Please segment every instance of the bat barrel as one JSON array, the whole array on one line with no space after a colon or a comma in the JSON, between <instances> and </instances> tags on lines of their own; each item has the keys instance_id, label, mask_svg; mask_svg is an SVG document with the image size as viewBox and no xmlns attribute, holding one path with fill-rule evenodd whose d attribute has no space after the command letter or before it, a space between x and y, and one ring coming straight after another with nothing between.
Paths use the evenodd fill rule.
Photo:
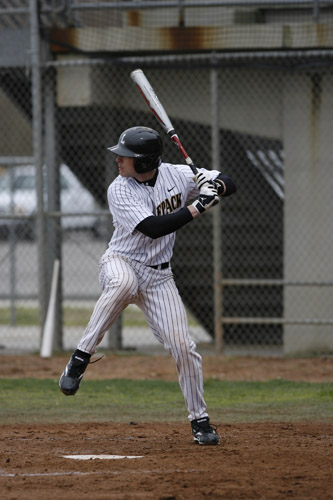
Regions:
<instances>
[{"instance_id":1,"label":"bat barrel","mask_svg":"<svg viewBox=\"0 0 333 500\"><path fill-rule=\"evenodd\" d=\"M135 84L136 84L146 103L152 112L174 143L175 143L182 154L186 162L195 174L197 170L193 163L193 162L185 150L179 139L173 126L163 106L159 100L152 87L142 70L138 68L132 71L130 75Z\"/></svg>"}]
</instances>

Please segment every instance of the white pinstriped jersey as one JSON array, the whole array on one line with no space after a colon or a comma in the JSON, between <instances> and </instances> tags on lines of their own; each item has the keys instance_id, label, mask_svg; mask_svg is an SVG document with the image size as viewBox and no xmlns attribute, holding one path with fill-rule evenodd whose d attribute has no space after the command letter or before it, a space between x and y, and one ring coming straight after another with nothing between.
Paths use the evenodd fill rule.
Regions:
<instances>
[{"instance_id":1,"label":"white pinstriped jersey","mask_svg":"<svg viewBox=\"0 0 333 500\"><path fill-rule=\"evenodd\" d=\"M113 253L120 254L146 265L154 265L163 263L171 260L175 238L175 232L156 239L152 239L134 228L147 217L162 215L177 211L186 205L186 202L197 197L199 193L193 180L194 174L188 165L175 165L163 162L158 169L158 174L154 187L150 186L144 183L139 183L133 178L118 176L111 184L108 189L108 201L113 220L114 230L107 253ZM221 173L215 170L198 169L198 171L205 171L211 179L216 178Z\"/></svg>"}]
</instances>

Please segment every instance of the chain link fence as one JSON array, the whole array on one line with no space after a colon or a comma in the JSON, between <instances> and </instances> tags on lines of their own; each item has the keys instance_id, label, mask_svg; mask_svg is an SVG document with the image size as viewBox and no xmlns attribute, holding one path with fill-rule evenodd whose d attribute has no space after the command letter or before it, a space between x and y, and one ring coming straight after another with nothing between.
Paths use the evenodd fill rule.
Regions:
<instances>
[{"instance_id":1,"label":"chain link fence","mask_svg":"<svg viewBox=\"0 0 333 500\"><path fill-rule=\"evenodd\" d=\"M72 350L81 335L99 295L98 262L112 235L112 220L107 208L106 189L117 173L114 157L107 150L126 128L137 125L152 127L160 132L164 143L163 160L182 164L182 157L145 105L129 76L133 69L141 66L157 93L196 166L215 168L229 174L239 188L236 195L222 201L214 210L178 231L172 266L179 289L189 314L191 334L198 343L228 353L270 353L331 352L333 348L332 177L332 131L333 88L332 51L328 49L223 51L113 56L98 52L104 25L124 26L124 16L128 28L158 26L155 10L108 9L96 8L90 16L85 9L72 10L72 24L88 29L94 26L88 49L77 52L78 39L66 37L66 53L59 53L60 35L63 50L64 33L55 30L69 25L68 12L57 10L51 18L50 4L42 2L39 11L40 35L45 44L46 32L57 49L42 56L34 72L29 67L0 66L0 289L0 347L3 352L38 351L49 298L55 259L60 261L56 307L56 349ZM157 347L140 311L130 305L102 342L103 348L144 350ZM266 10L251 1L251 9L238 8L230 22L231 6L221 6L214 12L222 25L253 22L244 38L249 39L265 20L274 24L271 41L282 24L280 9ZM313 27L318 19L326 19L330 28L330 2L326 2L321 13L316 2L290 2L286 14L289 23L303 19ZM171 25L182 23L198 24L198 8L182 11L175 5L159 11L159 20ZM21 28L34 29L28 18L20 15ZM212 24L212 9L202 23Z\"/></svg>"}]
</instances>

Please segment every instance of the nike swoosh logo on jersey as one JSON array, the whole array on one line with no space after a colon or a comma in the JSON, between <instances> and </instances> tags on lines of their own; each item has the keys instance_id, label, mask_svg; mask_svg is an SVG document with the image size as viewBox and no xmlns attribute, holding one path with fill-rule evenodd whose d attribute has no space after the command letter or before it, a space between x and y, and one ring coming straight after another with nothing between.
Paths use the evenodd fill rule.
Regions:
<instances>
[{"instance_id":1,"label":"nike swoosh logo on jersey","mask_svg":"<svg viewBox=\"0 0 333 500\"><path fill-rule=\"evenodd\" d=\"M171 187L173 188L167 189L168 192L172 191L175 187L176 186Z\"/></svg>"}]
</instances>

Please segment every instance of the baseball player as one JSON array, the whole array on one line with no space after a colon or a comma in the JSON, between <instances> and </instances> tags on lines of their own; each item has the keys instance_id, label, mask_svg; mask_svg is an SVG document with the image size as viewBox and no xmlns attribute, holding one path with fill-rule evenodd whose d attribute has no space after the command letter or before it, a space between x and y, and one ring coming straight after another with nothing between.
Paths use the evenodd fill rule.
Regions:
<instances>
[{"instance_id":1,"label":"baseball player","mask_svg":"<svg viewBox=\"0 0 333 500\"><path fill-rule=\"evenodd\" d=\"M118 144L107 149L115 154L120 174L110 185L107 192L109 206L113 219L114 231L106 251L101 258L99 266L99 277L102 293L96 304L89 322L59 381L60 389L65 395L74 395L78 390L82 377L91 357L106 332L125 308L130 304L136 304L143 312L154 335L175 360L180 384L188 412L194 441L202 445L217 445L220 441L215 426L211 426L203 395L202 360L190 335L185 309L174 280L170 263L177 230L205 212L219 201L219 196L227 196L235 192L236 188L230 177L215 170L198 169L196 177L187 165L175 165L162 162L163 145L160 135L153 129L139 126L127 129L121 134Z\"/></svg>"}]
</instances>

